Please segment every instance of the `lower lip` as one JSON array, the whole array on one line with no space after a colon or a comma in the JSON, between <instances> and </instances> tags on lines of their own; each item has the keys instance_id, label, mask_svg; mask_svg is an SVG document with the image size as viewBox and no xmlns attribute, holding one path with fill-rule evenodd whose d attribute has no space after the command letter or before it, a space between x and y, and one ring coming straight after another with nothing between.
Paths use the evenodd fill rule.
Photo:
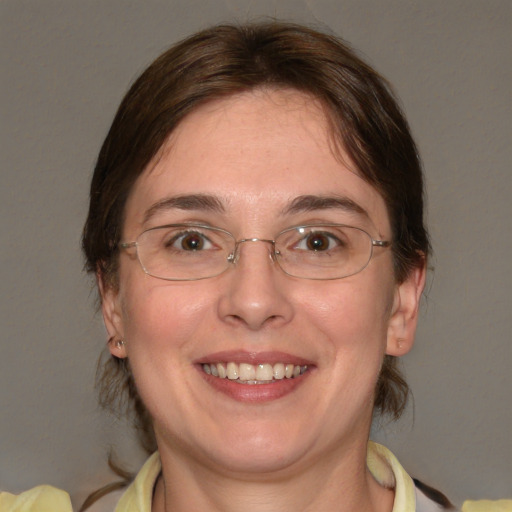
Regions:
<instances>
[{"instance_id":1,"label":"lower lip","mask_svg":"<svg viewBox=\"0 0 512 512\"><path fill-rule=\"evenodd\" d=\"M243 384L238 381L225 378L220 378L208 375L201 369L199 370L206 382L216 390L228 396L233 399L241 402L258 403L269 402L283 397L291 393L300 387L307 379L311 370L310 368L304 374L294 378L275 380L271 383L265 384Z\"/></svg>"}]
</instances>

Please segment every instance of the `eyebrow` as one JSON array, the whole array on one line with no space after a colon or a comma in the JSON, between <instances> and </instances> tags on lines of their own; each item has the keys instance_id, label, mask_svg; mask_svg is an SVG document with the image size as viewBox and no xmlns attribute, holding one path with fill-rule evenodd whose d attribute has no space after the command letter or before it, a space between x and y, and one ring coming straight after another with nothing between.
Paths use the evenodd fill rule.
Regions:
<instances>
[{"instance_id":1,"label":"eyebrow","mask_svg":"<svg viewBox=\"0 0 512 512\"><path fill-rule=\"evenodd\" d=\"M214 196L203 194L194 194L192 195L186 195L167 197L155 203L147 209L144 215L144 223L146 223L154 216L158 213L174 209L178 209L187 211L192 210L197 210L221 213L225 212L225 209L220 200Z\"/></svg>"},{"instance_id":2,"label":"eyebrow","mask_svg":"<svg viewBox=\"0 0 512 512\"><path fill-rule=\"evenodd\" d=\"M294 199L282 212L282 215L302 213L317 210L338 209L350 213L356 213L369 218L368 212L353 200L343 196L327 196L303 195Z\"/></svg>"},{"instance_id":3,"label":"eyebrow","mask_svg":"<svg viewBox=\"0 0 512 512\"><path fill-rule=\"evenodd\" d=\"M154 216L159 213L174 209L189 211L197 210L218 213L225 213L225 208L220 199L214 196L205 194L192 194L190 195L184 195L168 197L158 201L148 208L144 215L144 223L146 223ZM281 215L287 215L308 212L318 210L336 209L351 213L356 213L369 218L367 211L351 199L343 196L327 196L303 195L295 198L281 211Z\"/></svg>"}]
</instances>

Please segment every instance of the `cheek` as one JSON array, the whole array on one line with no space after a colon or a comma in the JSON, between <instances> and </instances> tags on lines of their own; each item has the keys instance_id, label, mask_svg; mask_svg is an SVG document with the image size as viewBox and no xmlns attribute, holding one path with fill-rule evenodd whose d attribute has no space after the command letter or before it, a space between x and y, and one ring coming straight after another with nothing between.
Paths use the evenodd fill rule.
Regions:
<instances>
[{"instance_id":1,"label":"cheek","mask_svg":"<svg viewBox=\"0 0 512 512\"><path fill-rule=\"evenodd\" d=\"M202 335L207 317L205 309L208 302L206 293L200 293L192 287L174 283L159 282L149 276L144 276L140 279L126 280L122 303L122 312L125 329L126 351L139 393L153 418L157 418L166 411L175 411L183 405L180 396L186 396L188 372L191 357L200 340L206 339Z\"/></svg>"},{"instance_id":2,"label":"cheek","mask_svg":"<svg viewBox=\"0 0 512 512\"><path fill-rule=\"evenodd\" d=\"M122 310L128 354L135 351L139 354L142 348L146 351L158 350L163 352L179 348L185 343L194 338L194 333L205 319L204 311L210 299L209 294L204 290L198 293L194 286L172 283L160 282L149 276L143 276L142 279L134 279L126 283L126 287L122 302Z\"/></svg>"},{"instance_id":3,"label":"cheek","mask_svg":"<svg viewBox=\"0 0 512 512\"><path fill-rule=\"evenodd\" d=\"M354 278L330 283L323 287L321 293L313 292L305 294L301 306L304 316L302 324L302 332L312 334L321 355L319 378L322 380L320 388L324 390L317 398L321 410L330 411L323 421L324 427L338 436L337 432L347 431L339 427L350 422L355 430L366 424L372 413L376 384L386 349L390 304L392 300L392 287L376 286L375 279L358 279Z\"/></svg>"},{"instance_id":4,"label":"cheek","mask_svg":"<svg viewBox=\"0 0 512 512\"><path fill-rule=\"evenodd\" d=\"M393 298L393 294L389 286L375 286L375 282L367 282L353 279L353 281L339 282L323 289L321 293L312 293L305 296L301 307L306 311L311 322L315 323L320 330L324 330L335 343L347 342L359 344L366 339L369 343L376 337L381 341L386 335Z\"/></svg>"},{"instance_id":5,"label":"cheek","mask_svg":"<svg viewBox=\"0 0 512 512\"><path fill-rule=\"evenodd\" d=\"M322 351L326 366L332 365L333 375L340 387L340 394L358 387L363 394L373 396L374 385L379 373L386 348L388 327L393 298L393 287L392 282L376 284L375 279L359 279L355 279L332 283L323 289L321 293L309 294L304 300L302 308L305 313L304 330L310 326L314 326L314 333L319 334L319 341L323 346Z\"/></svg>"}]
</instances>

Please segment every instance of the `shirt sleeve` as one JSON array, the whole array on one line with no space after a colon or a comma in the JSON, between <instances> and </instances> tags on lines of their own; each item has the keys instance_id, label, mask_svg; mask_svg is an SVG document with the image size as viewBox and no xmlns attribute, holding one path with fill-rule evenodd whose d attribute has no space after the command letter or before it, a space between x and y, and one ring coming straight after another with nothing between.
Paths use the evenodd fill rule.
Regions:
<instances>
[{"instance_id":1,"label":"shirt sleeve","mask_svg":"<svg viewBox=\"0 0 512 512\"><path fill-rule=\"evenodd\" d=\"M464 502L462 508L462 512L512 512L512 500L505 499L493 501L489 500L468 501Z\"/></svg>"},{"instance_id":2,"label":"shirt sleeve","mask_svg":"<svg viewBox=\"0 0 512 512\"><path fill-rule=\"evenodd\" d=\"M6 492L0 492L0 512L72 512L72 507L69 495L65 492L54 487L46 485L42 485L24 492L18 495L14 495Z\"/></svg>"}]
</instances>

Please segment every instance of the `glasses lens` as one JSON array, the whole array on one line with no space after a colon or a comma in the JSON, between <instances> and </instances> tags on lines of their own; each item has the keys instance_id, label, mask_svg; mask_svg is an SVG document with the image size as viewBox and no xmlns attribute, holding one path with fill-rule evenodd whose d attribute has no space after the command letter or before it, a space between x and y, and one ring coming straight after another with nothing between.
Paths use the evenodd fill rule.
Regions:
<instances>
[{"instance_id":1,"label":"glasses lens","mask_svg":"<svg viewBox=\"0 0 512 512\"><path fill-rule=\"evenodd\" d=\"M276 250L277 260L283 271L292 276L310 279L337 279L358 273L368 264L372 253L372 240L369 234L358 228L339 225L324 225L295 227L284 231L276 239Z\"/></svg>"},{"instance_id":2,"label":"glasses lens","mask_svg":"<svg viewBox=\"0 0 512 512\"><path fill-rule=\"evenodd\" d=\"M192 280L208 278L222 273L228 266L227 257L234 248L234 238L227 232L220 229L197 225L168 225L147 230L140 235L137 241L137 251L140 262L145 272L155 277L170 280Z\"/></svg>"}]
</instances>

